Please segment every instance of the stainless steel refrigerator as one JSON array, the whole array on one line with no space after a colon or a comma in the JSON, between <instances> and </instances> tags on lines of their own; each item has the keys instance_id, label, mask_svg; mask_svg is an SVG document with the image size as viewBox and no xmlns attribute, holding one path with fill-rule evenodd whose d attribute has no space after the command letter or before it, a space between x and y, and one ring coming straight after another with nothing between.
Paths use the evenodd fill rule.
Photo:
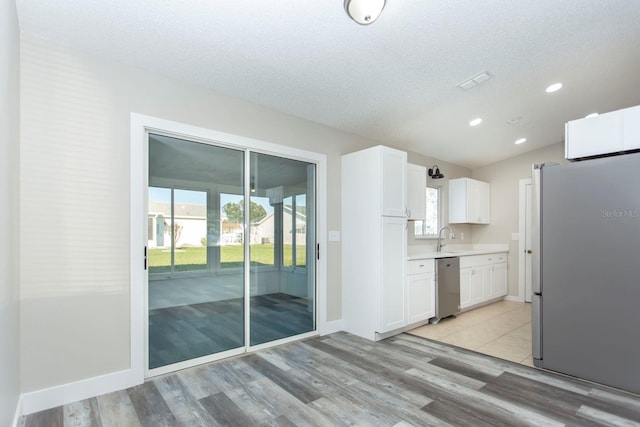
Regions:
<instances>
[{"instance_id":1,"label":"stainless steel refrigerator","mask_svg":"<svg viewBox=\"0 0 640 427\"><path fill-rule=\"evenodd\" d=\"M564 165L548 164L533 167L534 196L533 231L534 238L533 261L533 356L535 366L571 375L640 394L640 153L581 161Z\"/></svg>"}]
</instances>

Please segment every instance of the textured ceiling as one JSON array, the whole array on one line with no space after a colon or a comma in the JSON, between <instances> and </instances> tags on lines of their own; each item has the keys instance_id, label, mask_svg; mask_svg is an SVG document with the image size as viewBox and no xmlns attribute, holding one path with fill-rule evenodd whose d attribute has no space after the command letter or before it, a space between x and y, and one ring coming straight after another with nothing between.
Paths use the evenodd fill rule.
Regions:
<instances>
[{"instance_id":1,"label":"textured ceiling","mask_svg":"<svg viewBox=\"0 0 640 427\"><path fill-rule=\"evenodd\" d=\"M342 0L207 0L80 0L17 0L21 30L71 47L200 85L225 94L357 134L391 145L469 167L480 166L563 140L564 123L595 111L603 112L640 104L640 0L491 1L461 0L454 1L390 0L376 23L361 27L345 16ZM485 69L495 78L465 93L455 85ZM545 87L560 80L565 88L554 94L545 94ZM477 116L485 121L473 129L467 123ZM515 147L514 140L526 136L527 143ZM520 116L516 126L506 122Z\"/></svg>"}]
</instances>

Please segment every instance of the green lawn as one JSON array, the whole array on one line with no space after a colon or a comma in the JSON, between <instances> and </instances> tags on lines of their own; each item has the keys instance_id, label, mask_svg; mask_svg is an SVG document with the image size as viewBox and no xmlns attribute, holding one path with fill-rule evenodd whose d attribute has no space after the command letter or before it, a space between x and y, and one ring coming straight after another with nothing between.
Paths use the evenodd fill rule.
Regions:
<instances>
[{"instance_id":1,"label":"green lawn","mask_svg":"<svg viewBox=\"0 0 640 427\"><path fill-rule=\"evenodd\" d=\"M188 247L175 250L175 267L176 271L189 271L206 269L206 247ZM148 257L149 271L152 273L158 273L170 271L171 257L170 249L150 248ZM224 246L220 247L221 254L221 268L230 268L242 266L244 258L244 248L241 244L232 246ZM274 265L274 244L261 244L259 245L250 245L251 266L268 265ZM306 264L306 246L297 246L297 266L303 266ZM292 261L292 245L284 245L284 266L290 266Z\"/></svg>"}]
</instances>

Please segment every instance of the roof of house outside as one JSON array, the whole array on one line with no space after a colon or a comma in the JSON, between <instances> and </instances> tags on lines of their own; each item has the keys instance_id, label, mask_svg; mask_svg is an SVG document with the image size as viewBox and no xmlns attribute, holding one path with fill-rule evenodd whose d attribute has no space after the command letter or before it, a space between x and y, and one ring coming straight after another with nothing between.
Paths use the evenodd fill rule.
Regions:
<instances>
[{"instance_id":1,"label":"roof of house outside","mask_svg":"<svg viewBox=\"0 0 640 427\"><path fill-rule=\"evenodd\" d=\"M197 218L206 219L207 215L206 206L201 204L189 204L183 203L174 205L174 216L180 218ZM171 217L171 202L159 202L149 199L149 213L160 214L166 217Z\"/></svg>"}]
</instances>

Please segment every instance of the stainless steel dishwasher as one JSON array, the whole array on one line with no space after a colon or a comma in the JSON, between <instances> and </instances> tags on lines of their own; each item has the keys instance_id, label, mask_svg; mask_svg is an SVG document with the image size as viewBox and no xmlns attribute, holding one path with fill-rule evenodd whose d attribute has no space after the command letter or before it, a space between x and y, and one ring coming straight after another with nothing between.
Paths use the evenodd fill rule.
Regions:
<instances>
[{"instance_id":1,"label":"stainless steel dishwasher","mask_svg":"<svg viewBox=\"0 0 640 427\"><path fill-rule=\"evenodd\" d=\"M453 315L459 312L460 300L460 270L458 257L450 257L446 258L441 258L437 259L436 279L436 315L431 321L431 323L437 323L442 319Z\"/></svg>"}]
</instances>

